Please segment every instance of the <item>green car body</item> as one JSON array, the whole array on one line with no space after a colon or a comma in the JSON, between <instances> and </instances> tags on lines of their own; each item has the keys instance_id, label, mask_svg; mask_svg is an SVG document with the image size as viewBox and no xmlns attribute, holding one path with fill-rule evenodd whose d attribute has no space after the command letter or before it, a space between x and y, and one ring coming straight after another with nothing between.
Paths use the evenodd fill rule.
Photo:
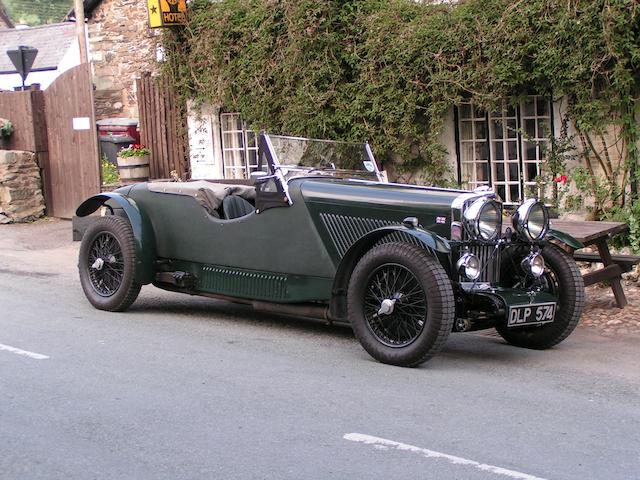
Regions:
<instances>
[{"instance_id":1,"label":"green car body","mask_svg":"<svg viewBox=\"0 0 640 480\"><path fill-rule=\"evenodd\" d=\"M264 135L261 140L261 159L269 168L268 175L255 175L255 187L217 182L157 182L136 184L89 198L77 210L78 216L86 216L105 205L107 212L126 219L133 233L136 259L135 282L186 293L215 296L241 302L283 307L286 314L296 305L324 309L327 320L349 322L347 295L351 274L361 258L375 247L385 243L408 243L420 248L440 264L450 279L456 303L456 330L471 329L466 310L484 310L476 329L504 322L509 306L559 301L555 296L540 289L519 289L500 280L502 253L507 248L543 249L551 240L578 249L579 242L565 234L548 230L542 238L529 242L508 231L508 239L501 233L493 240L469 239L460 219L467 205L478 199L490 199L502 208L492 192L485 190L472 193L463 190L422 187L382 182L376 166L372 176L335 174L337 170L307 170L301 175L288 175L279 170L271 142L275 137ZM231 196L235 188L241 190L258 207L236 218L225 218L204 197ZM461 278L458 263L462 255L474 251L486 267L478 279L468 282ZM367 170L372 171L371 164L365 159Z\"/></svg>"}]
</instances>

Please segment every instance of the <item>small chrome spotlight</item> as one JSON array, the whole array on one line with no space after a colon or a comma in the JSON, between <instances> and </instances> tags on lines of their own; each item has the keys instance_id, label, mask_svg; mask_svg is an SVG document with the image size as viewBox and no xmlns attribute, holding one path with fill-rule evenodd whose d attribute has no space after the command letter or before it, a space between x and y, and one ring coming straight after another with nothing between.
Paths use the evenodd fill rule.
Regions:
<instances>
[{"instance_id":1,"label":"small chrome spotlight","mask_svg":"<svg viewBox=\"0 0 640 480\"><path fill-rule=\"evenodd\" d=\"M476 280L480 275L481 271L481 267L480 262L477 256L471 253L464 253L457 262L456 267L459 273L465 277L470 280Z\"/></svg>"},{"instance_id":2,"label":"small chrome spotlight","mask_svg":"<svg viewBox=\"0 0 640 480\"><path fill-rule=\"evenodd\" d=\"M544 273L545 268L545 264L544 259L540 253L532 253L523 259L521 263L524 270L529 273L533 276L537 278L541 277Z\"/></svg>"}]
</instances>

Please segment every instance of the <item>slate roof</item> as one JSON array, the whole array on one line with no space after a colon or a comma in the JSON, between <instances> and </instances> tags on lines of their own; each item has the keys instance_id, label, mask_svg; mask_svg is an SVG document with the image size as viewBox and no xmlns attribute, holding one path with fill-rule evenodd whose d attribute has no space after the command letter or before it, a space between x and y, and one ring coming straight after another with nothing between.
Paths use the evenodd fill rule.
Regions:
<instances>
[{"instance_id":1,"label":"slate roof","mask_svg":"<svg viewBox=\"0 0 640 480\"><path fill-rule=\"evenodd\" d=\"M10 29L0 29L0 73L15 72L15 68L5 51L23 45L37 48L39 51L31 71L46 68L56 68L75 39L75 23L66 22L26 28Z\"/></svg>"}]
</instances>

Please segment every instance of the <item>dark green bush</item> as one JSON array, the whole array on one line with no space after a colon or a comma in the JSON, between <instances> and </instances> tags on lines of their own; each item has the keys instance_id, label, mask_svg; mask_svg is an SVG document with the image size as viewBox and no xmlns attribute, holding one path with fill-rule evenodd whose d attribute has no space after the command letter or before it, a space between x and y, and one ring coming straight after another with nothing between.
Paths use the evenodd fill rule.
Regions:
<instances>
[{"instance_id":1,"label":"dark green bush","mask_svg":"<svg viewBox=\"0 0 640 480\"><path fill-rule=\"evenodd\" d=\"M581 132L600 132L612 118L624 126L624 140L631 146L639 138L638 127L633 118L640 89L639 2L635 0L467 0L457 6L420 4L407 0L342 0L228 0L220 2L193 0L186 28L166 33L164 41L169 60L164 64L177 89L189 98L225 105L226 109L241 112L253 127L280 133L355 140L369 139L383 162L399 156L402 169L423 169L429 182L442 182L447 176L443 146L437 141L447 110L462 99L470 97L490 109L502 98L516 98L534 92L567 97L570 119ZM636 162L637 152L630 147L626 169Z\"/></svg>"}]
</instances>

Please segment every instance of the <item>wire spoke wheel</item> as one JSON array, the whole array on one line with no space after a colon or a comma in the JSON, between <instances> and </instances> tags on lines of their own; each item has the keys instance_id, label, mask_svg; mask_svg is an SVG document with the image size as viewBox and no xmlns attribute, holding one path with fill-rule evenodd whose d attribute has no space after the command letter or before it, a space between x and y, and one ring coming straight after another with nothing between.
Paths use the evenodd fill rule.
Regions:
<instances>
[{"instance_id":1,"label":"wire spoke wheel","mask_svg":"<svg viewBox=\"0 0 640 480\"><path fill-rule=\"evenodd\" d=\"M81 285L87 298L93 306L101 310L114 311L125 311L137 297L142 285L136 279L136 265L135 240L128 220L111 214L95 220L82 237L78 266Z\"/></svg>"},{"instance_id":2,"label":"wire spoke wheel","mask_svg":"<svg viewBox=\"0 0 640 480\"><path fill-rule=\"evenodd\" d=\"M411 344L420 334L424 328L427 311L427 300L423 289L415 275L405 267L397 264L384 264L377 268L370 276L364 298L364 310L366 321L373 334L384 344L391 347L402 347Z\"/></svg>"},{"instance_id":3,"label":"wire spoke wheel","mask_svg":"<svg viewBox=\"0 0 640 480\"><path fill-rule=\"evenodd\" d=\"M414 367L429 359L441 349L452 329L455 312L455 308L450 280L438 260L423 248L403 242L392 242L374 247L359 260L350 278L348 292L348 314L355 335L363 347L372 357L384 363L407 367Z\"/></svg>"},{"instance_id":4,"label":"wire spoke wheel","mask_svg":"<svg viewBox=\"0 0 640 480\"><path fill-rule=\"evenodd\" d=\"M121 245L112 233L106 232L101 232L93 241L89 250L88 260L89 276L91 284L94 289L99 295L107 297L114 295L118 290L122 284L124 273L124 262Z\"/></svg>"}]
</instances>

